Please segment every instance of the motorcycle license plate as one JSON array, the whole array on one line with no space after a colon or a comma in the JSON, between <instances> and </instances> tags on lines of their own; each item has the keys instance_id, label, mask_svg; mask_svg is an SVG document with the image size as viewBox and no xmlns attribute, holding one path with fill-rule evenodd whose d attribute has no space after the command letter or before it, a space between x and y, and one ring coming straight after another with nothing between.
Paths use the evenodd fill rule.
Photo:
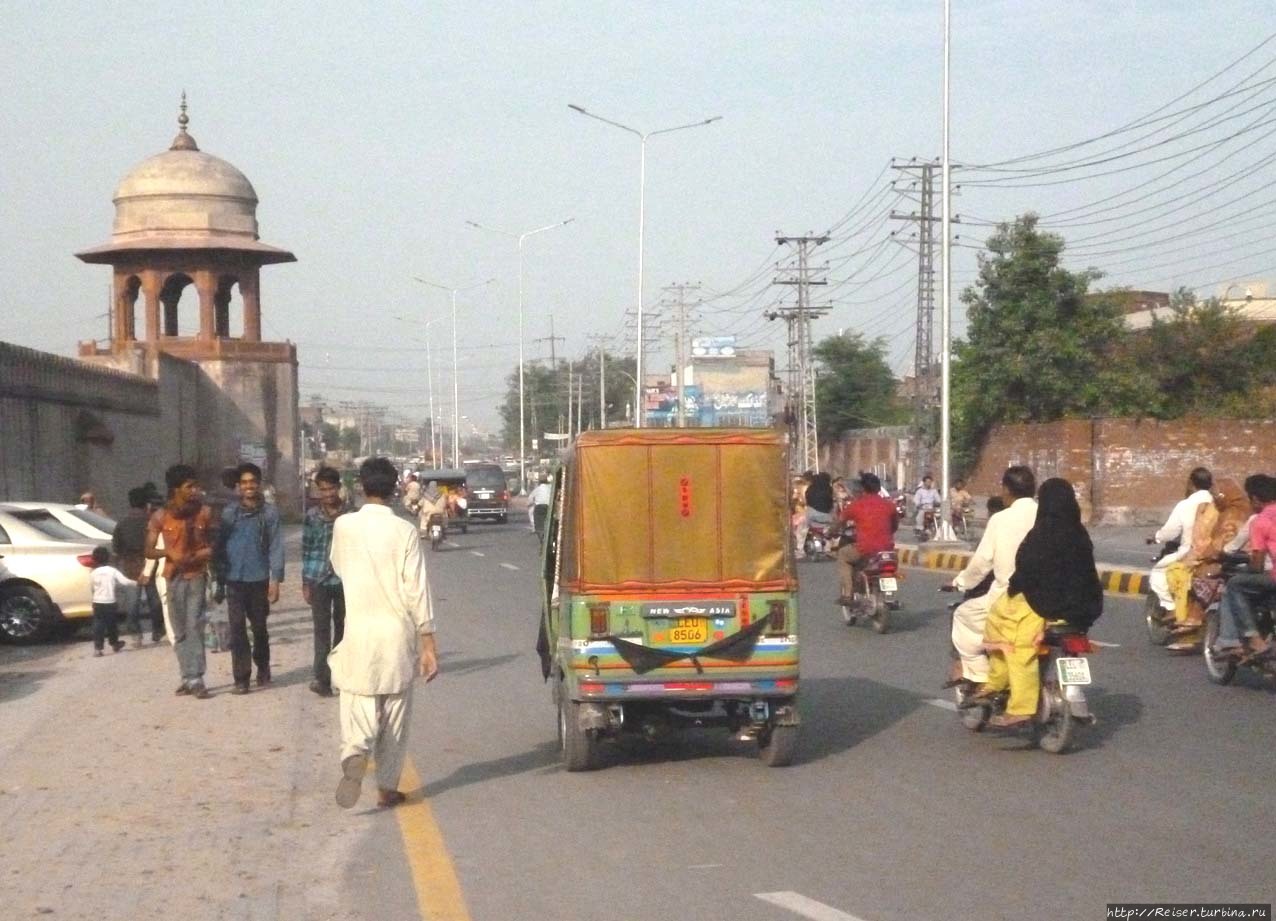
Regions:
<instances>
[{"instance_id":1,"label":"motorcycle license plate","mask_svg":"<svg viewBox=\"0 0 1276 921\"><path fill-rule=\"evenodd\" d=\"M677 645L688 644L702 644L708 641L708 619L702 618L689 617L676 619L671 622L668 633L668 643Z\"/></svg>"},{"instance_id":2,"label":"motorcycle license plate","mask_svg":"<svg viewBox=\"0 0 1276 921\"><path fill-rule=\"evenodd\" d=\"M892 577L882 577L878 580L881 591L888 593L893 593L898 590L898 586L896 578Z\"/></svg>"},{"instance_id":3,"label":"motorcycle license plate","mask_svg":"<svg viewBox=\"0 0 1276 921\"><path fill-rule=\"evenodd\" d=\"M1087 658L1075 657L1077 658L1060 658L1056 660L1056 665L1059 681L1062 686L1081 685L1088 685L1092 683Z\"/></svg>"}]
</instances>

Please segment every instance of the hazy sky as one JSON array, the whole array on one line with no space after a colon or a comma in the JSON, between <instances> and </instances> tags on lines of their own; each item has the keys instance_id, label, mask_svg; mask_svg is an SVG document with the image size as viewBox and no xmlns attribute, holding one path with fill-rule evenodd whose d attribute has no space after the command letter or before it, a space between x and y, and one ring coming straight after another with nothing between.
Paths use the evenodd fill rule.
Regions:
<instances>
[{"instance_id":1,"label":"hazy sky","mask_svg":"<svg viewBox=\"0 0 1276 921\"><path fill-rule=\"evenodd\" d=\"M514 241L466 227L468 219L518 232L573 217L574 223L528 240L526 251L526 347L529 360L546 355L551 312L561 355L582 354L591 334L611 334L622 349L623 311L633 305L637 262L638 139L568 110L570 102L646 131L721 114L721 122L648 141L646 301L652 305L673 282L703 282L698 334L738 334L745 345L782 348L782 329L760 316L776 299L774 234L826 230L864 202L819 256L830 263L832 312L816 325L816 338L846 327L885 337L896 368L912 365L915 257L887 235L902 226L885 219L894 202L882 172L891 157L931 157L940 152L940 0L900 2L496 3L52 3L3 5L0 269L5 297L0 339L70 355L77 340L104 335L109 271L77 262L71 254L110 238L113 188L137 162L169 146L180 90L190 93L190 131L204 150L238 165L257 189L262 240L295 251L299 262L262 270L265 335L298 342L303 394L379 401L415 416L426 402L422 321L447 315L448 295L413 283L414 274L455 286L497 276L497 284L460 298L461 412L487 428L517 354ZM986 164L1094 137L1156 110L1248 52L1276 29L1272 0L1101 2L953 0L953 158ZM1110 268L1110 282L1154 289L1276 276L1276 245L1245 233L1197 237L1131 250L1140 219L1130 197L1124 209L1063 231L1067 237L1097 235L1079 261ZM1129 191L1179 160L1077 184L1066 170L1025 189L964 186L954 211L995 221L1032 208L1049 215ZM1235 194L1269 187L1273 176L1256 137L1248 155L1193 165L1194 208L1148 213L1157 228L1249 213ZM436 388L450 387L450 324L434 324ZM1252 123L1272 96L1255 96L1208 139ZM1226 75L1238 80L1276 55L1274 42ZM957 284L970 281L974 250L956 250ZM986 226L959 227L964 242L982 239ZM1185 159L1191 138L1170 149Z\"/></svg>"}]
</instances>

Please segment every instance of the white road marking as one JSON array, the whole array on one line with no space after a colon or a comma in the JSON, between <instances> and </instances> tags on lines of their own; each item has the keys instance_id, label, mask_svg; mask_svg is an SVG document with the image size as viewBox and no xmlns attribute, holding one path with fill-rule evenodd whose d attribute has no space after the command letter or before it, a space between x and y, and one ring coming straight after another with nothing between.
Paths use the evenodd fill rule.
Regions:
<instances>
[{"instance_id":1,"label":"white road marking","mask_svg":"<svg viewBox=\"0 0 1276 921\"><path fill-rule=\"evenodd\" d=\"M930 705L953 712L957 712L957 707L954 701L943 699L928 699L924 702Z\"/></svg>"},{"instance_id":2,"label":"white road marking","mask_svg":"<svg viewBox=\"0 0 1276 921\"><path fill-rule=\"evenodd\" d=\"M719 863L709 863L707 864L691 865L687 868L693 870L708 869L721 868L726 865Z\"/></svg>"},{"instance_id":3,"label":"white road marking","mask_svg":"<svg viewBox=\"0 0 1276 921\"><path fill-rule=\"evenodd\" d=\"M474 555L478 557L484 557L485 555L483 552L475 550L469 551Z\"/></svg>"},{"instance_id":4,"label":"white road marking","mask_svg":"<svg viewBox=\"0 0 1276 921\"><path fill-rule=\"evenodd\" d=\"M517 571L519 567L513 564L506 562L502 562L500 565L504 568Z\"/></svg>"},{"instance_id":5,"label":"white road marking","mask_svg":"<svg viewBox=\"0 0 1276 921\"><path fill-rule=\"evenodd\" d=\"M1090 640L1091 645L1106 648L1120 648L1121 644L1117 643L1113 643L1094 640Z\"/></svg>"},{"instance_id":6,"label":"white road marking","mask_svg":"<svg viewBox=\"0 0 1276 921\"><path fill-rule=\"evenodd\" d=\"M791 891L754 894L755 897L788 910L813 921L864 921L862 919Z\"/></svg>"}]
</instances>

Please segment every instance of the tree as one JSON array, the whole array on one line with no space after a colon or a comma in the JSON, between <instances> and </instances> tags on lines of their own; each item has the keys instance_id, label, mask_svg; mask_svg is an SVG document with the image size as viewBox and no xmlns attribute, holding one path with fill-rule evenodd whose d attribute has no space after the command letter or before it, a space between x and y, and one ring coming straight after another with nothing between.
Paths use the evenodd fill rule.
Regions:
<instances>
[{"instance_id":1,"label":"tree","mask_svg":"<svg viewBox=\"0 0 1276 921\"><path fill-rule=\"evenodd\" d=\"M1198 303L1190 290L1180 289L1171 296L1168 317L1154 316L1151 326L1143 333L1132 336L1131 360L1156 380L1154 399L1147 413L1160 418L1176 418L1189 414L1264 417L1272 415L1273 401L1269 388L1276 382L1276 331L1269 326L1256 331L1235 310L1213 299Z\"/></svg>"},{"instance_id":2,"label":"tree","mask_svg":"<svg viewBox=\"0 0 1276 921\"><path fill-rule=\"evenodd\" d=\"M1037 215L1027 214L999 227L986 243L987 251L980 254L978 280L961 294L968 320L967 340L954 343L955 362L952 379L954 452L958 468L972 464L987 433L995 424L1009 422L1049 422L1072 416L1136 413L1147 405L1154 384L1128 361L1120 361L1127 332L1116 295L1088 293L1090 285L1102 275L1093 269L1073 273L1060 266L1065 244L1061 236L1037 231Z\"/></svg>"},{"instance_id":3,"label":"tree","mask_svg":"<svg viewBox=\"0 0 1276 921\"><path fill-rule=\"evenodd\" d=\"M540 362L527 362L524 366L524 407L527 447L530 452L532 439L539 440L544 450L544 433L564 431L568 415L568 361L559 359L556 368ZM577 400L581 400L586 427L597 426L599 403L598 352L592 351L571 364L573 411ZM607 420L613 421L625 418L627 407L632 404L634 359L621 359L608 355L606 361ZM504 443L512 450L517 450L519 442L519 390L518 371L516 366L506 377L507 390L500 411ZM583 383L583 397L576 396Z\"/></svg>"},{"instance_id":4,"label":"tree","mask_svg":"<svg viewBox=\"0 0 1276 921\"><path fill-rule=\"evenodd\" d=\"M816 410L821 438L825 441L835 440L848 429L897 424L905 419L906 412L900 405L896 392L896 381L887 363L885 341L880 338L867 343L862 333L845 333L822 340L814 347L813 354L816 361Z\"/></svg>"}]
</instances>

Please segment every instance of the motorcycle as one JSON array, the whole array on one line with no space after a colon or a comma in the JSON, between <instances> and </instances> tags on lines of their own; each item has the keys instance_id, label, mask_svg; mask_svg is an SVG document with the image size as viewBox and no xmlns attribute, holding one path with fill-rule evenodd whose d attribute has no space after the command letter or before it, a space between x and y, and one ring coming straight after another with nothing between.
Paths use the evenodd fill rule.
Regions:
<instances>
[{"instance_id":1,"label":"motorcycle","mask_svg":"<svg viewBox=\"0 0 1276 921\"><path fill-rule=\"evenodd\" d=\"M1083 688L1092 682L1086 654L1096 651L1086 634L1066 627L1048 625L1039 651L1040 689L1037 712L1029 725L1034 743L1045 752L1060 754L1070 748L1078 725L1093 725L1096 720L1089 711ZM1001 692L977 703L973 698L974 687L969 681L961 681L955 687L957 712L964 726L974 732L982 731L993 716L1004 712L1009 693Z\"/></svg>"},{"instance_id":2,"label":"motorcycle","mask_svg":"<svg viewBox=\"0 0 1276 921\"><path fill-rule=\"evenodd\" d=\"M951 522L956 536L964 540L968 538L969 534L969 518L973 513L973 506L968 505L964 505L960 507L954 507L951 513Z\"/></svg>"},{"instance_id":3,"label":"motorcycle","mask_svg":"<svg viewBox=\"0 0 1276 921\"><path fill-rule=\"evenodd\" d=\"M1276 646L1270 648L1264 653L1246 653L1239 655L1227 655L1219 653L1216 649L1220 628L1219 602L1215 601L1206 612L1204 631L1203 653L1208 679L1215 684L1229 685L1241 667L1252 669L1263 678L1276 679ZM1254 605L1255 617L1260 635L1271 643L1276 633L1276 596L1268 595ZM1247 570L1248 558L1243 554L1224 554L1222 561L1224 578Z\"/></svg>"},{"instance_id":4,"label":"motorcycle","mask_svg":"<svg viewBox=\"0 0 1276 921\"><path fill-rule=\"evenodd\" d=\"M833 541L830 536L828 526L822 524L812 523L808 527L803 549L806 558L812 560L827 560L832 559L834 550Z\"/></svg>"},{"instance_id":5,"label":"motorcycle","mask_svg":"<svg viewBox=\"0 0 1276 921\"><path fill-rule=\"evenodd\" d=\"M922 524L920 529L915 528L915 533L920 541L934 540L937 536L937 522L938 516L936 507L929 504L922 507Z\"/></svg>"},{"instance_id":6,"label":"motorcycle","mask_svg":"<svg viewBox=\"0 0 1276 921\"><path fill-rule=\"evenodd\" d=\"M889 611L899 609L899 557L895 550L874 553L861 568L857 568L855 574L855 591L852 597L852 604L841 606L843 621L849 626L856 624L860 616L867 616L875 632L883 635L889 628Z\"/></svg>"},{"instance_id":7,"label":"motorcycle","mask_svg":"<svg viewBox=\"0 0 1276 921\"><path fill-rule=\"evenodd\" d=\"M432 550L438 551L444 537L445 529L443 515L439 513L432 513L427 520L426 531L429 538Z\"/></svg>"},{"instance_id":8,"label":"motorcycle","mask_svg":"<svg viewBox=\"0 0 1276 921\"><path fill-rule=\"evenodd\" d=\"M1145 618L1149 640L1153 645L1162 646L1169 644L1173 636L1173 631L1177 624L1174 612L1163 607L1156 592L1149 588L1145 600ZM1180 546L1179 540L1166 541L1156 556L1151 559L1153 566L1168 555L1177 552ZM1153 539L1147 539L1149 545L1157 542Z\"/></svg>"}]
</instances>

